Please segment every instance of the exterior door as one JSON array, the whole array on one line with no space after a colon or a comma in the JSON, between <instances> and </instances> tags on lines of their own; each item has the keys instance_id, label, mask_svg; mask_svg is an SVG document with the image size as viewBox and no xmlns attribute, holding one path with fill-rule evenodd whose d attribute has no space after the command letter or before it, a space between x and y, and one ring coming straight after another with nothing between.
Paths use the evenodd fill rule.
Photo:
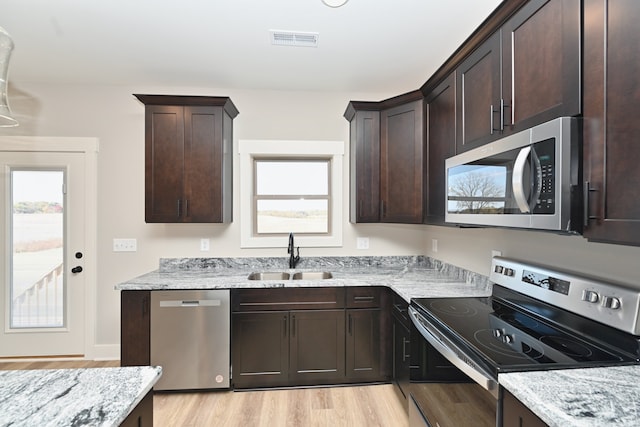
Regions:
<instances>
[{"instance_id":1,"label":"exterior door","mask_svg":"<svg viewBox=\"0 0 640 427\"><path fill-rule=\"evenodd\" d=\"M2 229L0 291L0 357L79 356L85 355L86 328L94 323L92 319L86 319L86 261L92 249L86 247L88 230L86 226L87 202L86 191L92 180L86 177L86 154L82 152L53 152L0 150L0 179L1 197L0 222Z\"/></svg>"}]
</instances>

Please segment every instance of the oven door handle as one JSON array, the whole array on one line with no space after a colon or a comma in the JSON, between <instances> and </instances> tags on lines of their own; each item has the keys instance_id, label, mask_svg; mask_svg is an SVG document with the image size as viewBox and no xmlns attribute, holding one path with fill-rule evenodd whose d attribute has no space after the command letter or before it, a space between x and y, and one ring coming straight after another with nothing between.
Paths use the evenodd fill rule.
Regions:
<instances>
[{"instance_id":1,"label":"oven door handle","mask_svg":"<svg viewBox=\"0 0 640 427\"><path fill-rule=\"evenodd\" d=\"M467 357L464 354L457 346L444 336L436 331L432 326L425 324L427 321L422 321L422 317L414 308L409 307L408 311L412 322L424 338L440 353L455 366L467 375L482 387L490 392L497 398L498 391L497 382L491 375L482 369Z\"/></svg>"}]
</instances>

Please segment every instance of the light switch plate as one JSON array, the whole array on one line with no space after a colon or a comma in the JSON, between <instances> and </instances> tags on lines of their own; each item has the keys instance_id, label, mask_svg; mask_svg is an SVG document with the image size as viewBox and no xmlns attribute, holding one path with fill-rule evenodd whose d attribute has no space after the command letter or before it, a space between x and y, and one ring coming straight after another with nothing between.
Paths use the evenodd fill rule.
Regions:
<instances>
[{"instance_id":1,"label":"light switch plate","mask_svg":"<svg viewBox=\"0 0 640 427\"><path fill-rule=\"evenodd\" d=\"M120 238L113 238L113 252L137 252L137 239L133 238L126 238L128 239Z\"/></svg>"}]
</instances>

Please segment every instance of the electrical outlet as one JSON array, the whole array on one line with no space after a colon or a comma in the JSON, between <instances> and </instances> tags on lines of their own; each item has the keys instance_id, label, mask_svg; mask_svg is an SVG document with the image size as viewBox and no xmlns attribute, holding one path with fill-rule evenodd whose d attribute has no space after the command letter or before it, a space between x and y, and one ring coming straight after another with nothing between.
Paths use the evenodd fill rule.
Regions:
<instances>
[{"instance_id":1,"label":"electrical outlet","mask_svg":"<svg viewBox=\"0 0 640 427\"><path fill-rule=\"evenodd\" d=\"M200 251L209 251L210 249L210 239L206 238L202 238L201 240L200 238Z\"/></svg>"},{"instance_id":2,"label":"electrical outlet","mask_svg":"<svg viewBox=\"0 0 640 427\"><path fill-rule=\"evenodd\" d=\"M432 239L432 250L434 253L438 252L438 240L436 239Z\"/></svg>"},{"instance_id":3,"label":"electrical outlet","mask_svg":"<svg viewBox=\"0 0 640 427\"><path fill-rule=\"evenodd\" d=\"M133 238L121 239L123 238L113 238L113 252L137 252L137 239Z\"/></svg>"},{"instance_id":4,"label":"electrical outlet","mask_svg":"<svg viewBox=\"0 0 640 427\"><path fill-rule=\"evenodd\" d=\"M492 259L493 257L497 257L502 256L502 252L498 250L493 250L492 249L491 254Z\"/></svg>"},{"instance_id":5,"label":"electrical outlet","mask_svg":"<svg viewBox=\"0 0 640 427\"><path fill-rule=\"evenodd\" d=\"M369 249L369 238L365 237L358 237L357 240L357 249L364 250Z\"/></svg>"}]
</instances>

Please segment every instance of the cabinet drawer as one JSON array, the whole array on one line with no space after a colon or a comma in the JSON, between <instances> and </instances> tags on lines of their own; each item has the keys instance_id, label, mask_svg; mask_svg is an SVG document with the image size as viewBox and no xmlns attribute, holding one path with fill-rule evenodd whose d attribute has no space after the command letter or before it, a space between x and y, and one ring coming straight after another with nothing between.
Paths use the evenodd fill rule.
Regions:
<instances>
[{"instance_id":1,"label":"cabinet drawer","mask_svg":"<svg viewBox=\"0 0 640 427\"><path fill-rule=\"evenodd\" d=\"M243 289L235 290L232 294L232 310L236 312L259 311L284 310L321 309L331 309L344 308L344 288L335 287L319 288L306 288L279 288L257 289Z\"/></svg>"},{"instance_id":2,"label":"cabinet drawer","mask_svg":"<svg viewBox=\"0 0 640 427\"><path fill-rule=\"evenodd\" d=\"M381 305L381 297L383 289L379 287L366 287L350 287L346 288L346 304L347 308L379 308Z\"/></svg>"}]
</instances>

